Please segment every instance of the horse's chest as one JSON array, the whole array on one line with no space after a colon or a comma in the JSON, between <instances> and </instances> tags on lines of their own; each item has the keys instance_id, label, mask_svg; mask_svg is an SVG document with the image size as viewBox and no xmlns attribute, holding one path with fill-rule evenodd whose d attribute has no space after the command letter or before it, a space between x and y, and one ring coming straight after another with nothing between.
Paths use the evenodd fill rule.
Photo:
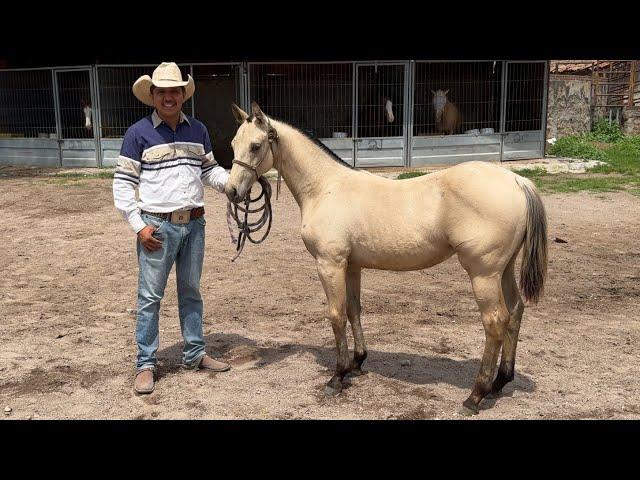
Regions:
<instances>
[{"instance_id":1,"label":"horse's chest","mask_svg":"<svg viewBox=\"0 0 640 480\"><path fill-rule=\"evenodd\" d=\"M340 222L314 221L313 219L306 222L303 220L301 228L301 237L308 251L315 257L319 251L327 252L342 253L348 248L345 238L346 233Z\"/></svg>"},{"instance_id":2,"label":"horse's chest","mask_svg":"<svg viewBox=\"0 0 640 480\"><path fill-rule=\"evenodd\" d=\"M312 225L303 221L301 228L301 236L304 243L308 251L315 257L317 251L318 237L316 230Z\"/></svg>"}]
</instances>

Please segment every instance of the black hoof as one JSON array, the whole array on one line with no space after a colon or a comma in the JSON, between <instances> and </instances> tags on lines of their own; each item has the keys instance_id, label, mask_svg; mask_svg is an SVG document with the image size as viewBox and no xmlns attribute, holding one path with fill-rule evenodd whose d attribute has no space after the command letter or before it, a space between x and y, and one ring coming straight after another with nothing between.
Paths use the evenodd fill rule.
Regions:
<instances>
[{"instance_id":1,"label":"black hoof","mask_svg":"<svg viewBox=\"0 0 640 480\"><path fill-rule=\"evenodd\" d=\"M502 387L498 388L500 389L491 388L493 389L487 394L485 398L488 399L496 399L500 397L502 393Z\"/></svg>"},{"instance_id":2,"label":"black hoof","mask_svg":"<svg viewBox=\"0 0 640 480\"><path fill-rule=\"evenodd\" d=\"M362 369L358 367L359 368L352 368L349 373L351 376L355 377L363 375L366 373Z\"/></svg>"},{"instance_id":3,"label":"black hoof","mask_svg":"<svg viewBox=\"0 0 640 480\"><path fill-rule=\"evenodd\" d=\"M342 380L343 376L336 376L338 375L332 377L328 383L325 388L325 395L330 396L335 396L339 394L342 390L343 385L342 384Z\"/></svg>"},{"instance_id":4,"label":"black hoof","mask_svg":"<svg viewBox=\"0 0 640 480\"><path fill-rule=\"evenodd\" d=\"M477 415L480 411L470 409L466 407L463 405L458 412L458 414L462 416L469 417Z\"/></svg>"},{"instance_id":5,"label":"black hoof","mask_svg":"<svg viewBox=\"0 0 640 480\"><path fill-rule=\"evenodd\" d=\"M466 400L463 404L461 408L458 413L461 415L466 416L470 416L477 415L479 412L479 406L469 400Z\"/></svg>"},{"instance_id":6,"label":"black hoof","mask_svg":"<svg viewBox=\"0 0 640 480\"><path fill-rule=\"evenodd\" d=\"M499 371L495 379L492 384L491 390L489 394L492 395L492 398L495 398L499 396L504 386L508 383L512 381L514 376L512 370L506 374L501 371Z\"/></svg>"},{"instance_id":7,"label":"black hoof","mask_svg":"<svg viewBox=\"0 0 640 480\"><path fill-rule=\"evenodd\" d=\"M324 392L326 396L330 397L334 397L338 395L341 391L341 387L340 389L337 389L329 385L328 384L325 388Z\"/></svg>"}]
</instances>

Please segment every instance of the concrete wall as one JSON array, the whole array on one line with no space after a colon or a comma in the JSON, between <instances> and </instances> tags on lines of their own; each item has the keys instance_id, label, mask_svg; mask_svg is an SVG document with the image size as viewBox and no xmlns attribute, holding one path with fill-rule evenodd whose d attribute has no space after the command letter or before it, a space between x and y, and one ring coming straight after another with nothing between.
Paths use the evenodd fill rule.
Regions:
<instances>
[{"instance_id":1,"label":"concrete wall","mask_svg":"<svg viewBox=\"0 0 640 480\"><path fill-rule=\"evenodd\" d=\"M546 139L570 135L576 135L589 132L591 128L590 102L591 98L591 77L562 75L553 75L549 75L549 84Z\"/></svg>"}]
</instances>

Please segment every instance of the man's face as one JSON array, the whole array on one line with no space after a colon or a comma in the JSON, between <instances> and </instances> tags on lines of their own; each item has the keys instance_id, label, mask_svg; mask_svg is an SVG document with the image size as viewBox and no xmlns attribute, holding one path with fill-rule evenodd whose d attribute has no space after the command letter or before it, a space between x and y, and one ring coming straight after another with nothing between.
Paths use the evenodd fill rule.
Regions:
<instances>
[{"instance_id":1,"label":"man's face","mask_svg":"<svg viewBox=\"0 0 640 480\"><path fill-rule=\"evenodd\" d=\"M156 109L161 116L172 117L176 115L181 111L184 100L184 96L183 89L179 87L165 88L156 87L153 91L153 102Z\"/></svg>"}]
</instances>

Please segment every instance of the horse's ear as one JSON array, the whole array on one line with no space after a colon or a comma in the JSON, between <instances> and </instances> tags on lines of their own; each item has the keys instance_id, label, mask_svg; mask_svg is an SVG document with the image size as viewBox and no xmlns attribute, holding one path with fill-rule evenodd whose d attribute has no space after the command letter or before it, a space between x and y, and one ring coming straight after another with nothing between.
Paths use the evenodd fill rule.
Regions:
<instances>
[{"instance_id":1,"label":"horse's ear","mask_svg":"<svg viewBox=\"0 0 640 480\"><path fill-rule=\"evenodd\" d=\"M258 104L254 101L252 101L251 105L252 109L252 112L253 116L261 122L265 120L265 116Z\"/></svg>"},{"instance_id":2,"label":"horse's ear","mask_svg":"<svg viewBox=\"0 0 640 480\"><path fill-rule=\"evenodd\" d=\"M448 89L444 91L444 95L447 95L449 91L449 89Z\"/></svg>"},{"instance_id":3,"label":"horse's ear","mask_svg":"<svg viewBox=\"0 0 640 480\"><path fill-rule=\"evenodd\" d=\"M239 123L237 124L241 124L248 118L248 114L245 112L239 107L234 103L232 103L232 111L236 120Z\"/></svg>"},{"instance_id":4,"label":"horse's ear","mask_svg":"<svg viewBox=\"0 0 640 480\"><path fill-rule=\"evenodd\" d=\"M270 125L268 132L268 139L269 143L271 143L278 140L278 135L276 129L271 126Z\"/></svg>"}]
</instances>

